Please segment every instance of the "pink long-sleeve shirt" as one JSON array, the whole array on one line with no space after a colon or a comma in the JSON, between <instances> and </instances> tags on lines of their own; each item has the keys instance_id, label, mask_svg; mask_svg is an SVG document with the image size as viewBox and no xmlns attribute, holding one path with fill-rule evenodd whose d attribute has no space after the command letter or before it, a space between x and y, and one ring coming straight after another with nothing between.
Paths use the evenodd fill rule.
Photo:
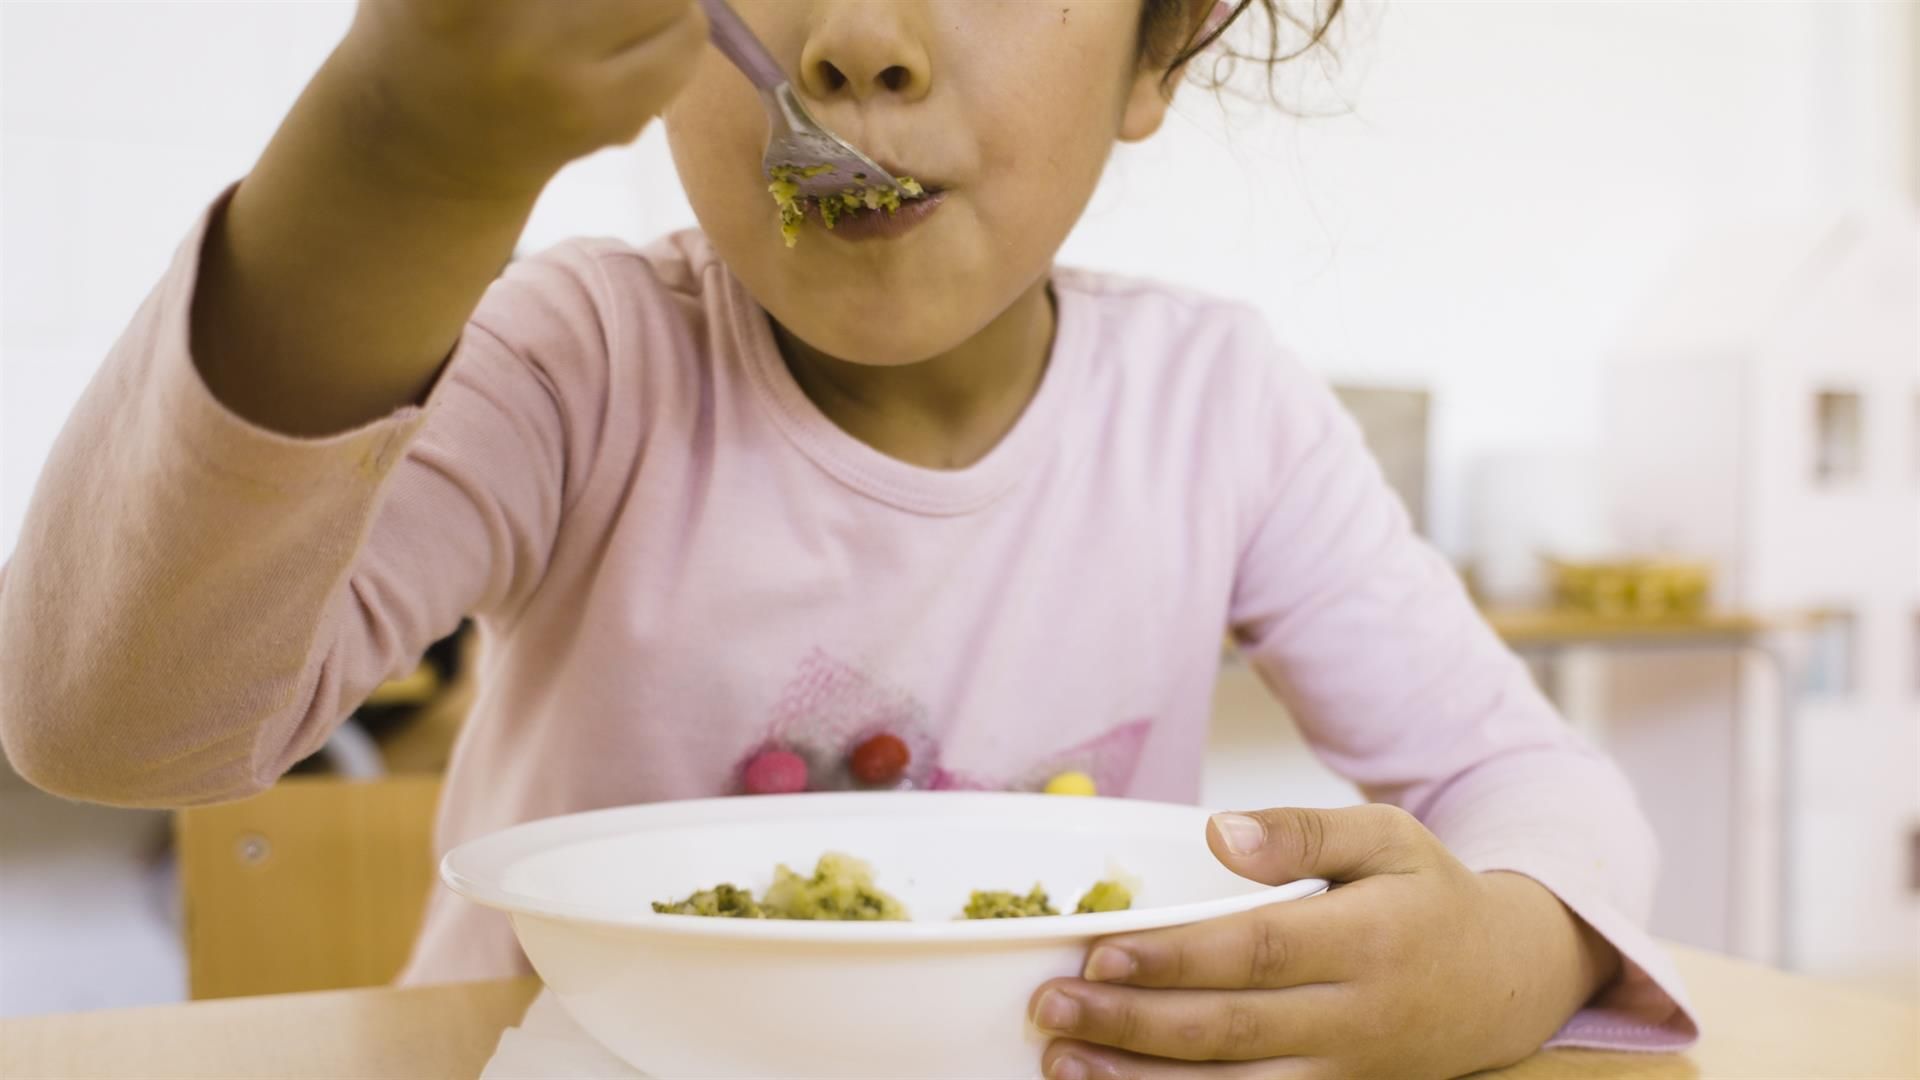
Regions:
<instances>
[{"instance_id":1,"label":"pink long-sleeve shirt","mask_svg":"<svg viewBox=\"0 0 1920 1080\"><path fill-rule=\"evenodd\" d=\"M471 614L483 639L480 690L448 773L437 838L441 848L528 819L603 806L739 792L744 763L765 747L790 747L813 763L815 787L846 785L845 753L876 730L897 734L913 751L907 781L925 787L1031 788L1066 769L1089 773L1104 794L1195 801L1223 627L1229 628L1324 759L1372 798L1410 808L1471 868L1516 870L1541 881L1623 953L1623 975L1565 1027L1558 1042L1611 1047L1680 1048L1696 1033L1668 959L1643 931L1655 864L1652 838L1620 773L1570 732L1481 619L1444 561L1418 538L1336 399L1245 307L1151 283L1061 268L1053 276L1058 328L1041 386L1012 431L978 464L943 472L893 460L835 427L783 366L766 315L695 231L637 250L614 242L573 242L513 266L487 293L427 402L333 438L295 439L249 425L210 396L190 357L189 316L205 216L77 405L34 494L17 550L0 575L0 736L18 770L51 791L110 803L175 806L257 793L322 743L365 695ZM407 980L500 975L523 964L505 919L441 892L432 899Z\"/></svg>"}]
</instances>

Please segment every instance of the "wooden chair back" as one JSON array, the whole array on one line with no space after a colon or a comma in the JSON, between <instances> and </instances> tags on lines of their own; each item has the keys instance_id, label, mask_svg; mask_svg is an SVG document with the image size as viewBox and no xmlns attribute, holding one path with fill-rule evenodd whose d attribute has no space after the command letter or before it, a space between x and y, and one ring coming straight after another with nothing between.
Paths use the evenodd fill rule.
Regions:
<instances>
[{"instance_id":1,"label":"wooden chair back","mask_svg":"<svg viewBox=\"0 0 1920 1080\"><path fill-rule=\"evenodd\" d=\"M247 801L179 810L175 822L191 997L196 999L366 986L390 982L407 958L437 874L432 855L432 833L441 781L437 775L405 775L365 781L294 777Z\"/></svg>"}]
</instances>

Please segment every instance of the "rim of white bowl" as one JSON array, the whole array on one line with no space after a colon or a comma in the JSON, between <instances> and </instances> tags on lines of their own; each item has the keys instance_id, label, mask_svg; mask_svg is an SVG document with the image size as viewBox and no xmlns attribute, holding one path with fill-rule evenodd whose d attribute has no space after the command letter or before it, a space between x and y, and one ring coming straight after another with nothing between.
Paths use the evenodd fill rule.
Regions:
<instances>
[{"instance_id":1,"label":"rim of white bowl","mask_svg":"<svg viewBox=\"0 0 1920 1080\"><path fill-rule=\"evenodd\" d=\"M446 855L440 866L442 879L455 893L482 905L507 912L677 936L807 943L864 944L1002 942L1080 939L1184 925L1315 895L1328 888L1325 880L1303 879L1218 899L1124 911L998 920L859 922L703 918L655 913L651 910L616 911L517 892L501 884L508 869L523 858L555 848L640 831L810 817L829 818L914 811L924 816L952 816L955 812L986 805L1016 810L1024 803L1044 804L1053 815L1065 811L1089 819L1124 815L1166 831L1182 817L1202 829L1208 812L1196 806L1138 800L996 792L849 792L668 801L574 813L523 823L461 844Z\"/></svg>"}]
</instances>

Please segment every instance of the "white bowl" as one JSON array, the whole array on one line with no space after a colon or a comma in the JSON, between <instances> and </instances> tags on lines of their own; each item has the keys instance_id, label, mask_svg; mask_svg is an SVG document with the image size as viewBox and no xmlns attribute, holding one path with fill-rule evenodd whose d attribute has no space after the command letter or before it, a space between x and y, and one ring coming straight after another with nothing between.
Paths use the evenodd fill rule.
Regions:
<instances>
[{"instance_id":1,"label":"white bowl","mask_svg":"<svg viewBox=\"0 0 1920 1080\"><path fill-rule=\"evenodd\" d=\"M1077 974L1094 937L1190 923L1318 893L1326 883L1308 879L1273 888L1239 878L1220 865L1205 844L1206 811L1193 807L1126 800L968 792L815 794L670 802L575 814L521 825L462 845L445 858L441 871L450 888L474 901L506 911L534 967L580 1026L633 1066L657 1077L1036 1077L1045 1040L1025 1019L1030 994L1048 978ZM826 850L870 861L878 885L904 901L914 922L876 923L717 919L655 914L649 905L728 881L762 891L776 862L806 873ZM1046 887L1057 905L1071 905L1088 886L1119 871L1136 881L1131 911L1012 920L956 921L971 890Z\"/></svg>"}]
</instances>

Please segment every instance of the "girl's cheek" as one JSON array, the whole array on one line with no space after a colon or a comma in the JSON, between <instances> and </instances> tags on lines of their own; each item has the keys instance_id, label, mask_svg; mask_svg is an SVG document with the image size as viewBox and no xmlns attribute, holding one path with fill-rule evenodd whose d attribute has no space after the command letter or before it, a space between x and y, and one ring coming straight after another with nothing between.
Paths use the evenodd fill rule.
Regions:
<instances>
[{"instance_id":1,"label":"girl's cheek","mask_svg":"<svg viewBox=\"0 0 1920 1080\"><path fill-rule=\"evenodd\" d=\"M687 196L703 226L710 232L733 233L739 225L768 217L771 204L759 179L765 123L755 99L745 97L746 114L742 116L742 101L728 89L696 86L691 86L664 119L675 167Z\"/></svg>"}]
</instances>

